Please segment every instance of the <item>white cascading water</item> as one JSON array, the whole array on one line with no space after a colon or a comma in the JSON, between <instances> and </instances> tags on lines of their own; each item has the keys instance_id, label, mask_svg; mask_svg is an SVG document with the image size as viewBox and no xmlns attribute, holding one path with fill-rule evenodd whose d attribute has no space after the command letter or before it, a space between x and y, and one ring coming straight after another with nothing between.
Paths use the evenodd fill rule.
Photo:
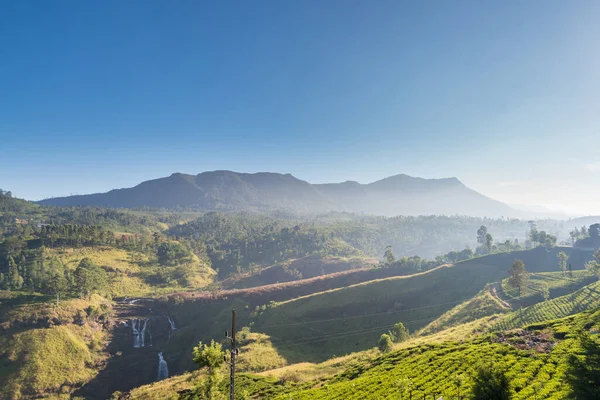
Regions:
<instances>
[{"instance_id":1,"label":"white cascading water","mask_svg":"<svg viewBox=\"0 0 600 400\"><path fill-rule=\"evenodd\" d=\"M172 333L177 330L177 329L174 322L171 317L168 317L168 321L170 325L169 336L168 334L169 340Z\"/></svg>"},{"instance_id":2,"label":"white cascading water","mask_svg":"<svg viewBox=\"0 0 600 400\"><path fill-rule=\"evenodd\" d=\"M146 334L147 326L149 319L145 319L140 330L140 326L142 325L140 320L134 318L131 322L133 341L133 347L136 348L145 347L146 341ZM148 329L148 333L151 340L151 335Z\"/></svg>"},{"instance_id":3,"label":"white cascading water","mask_svg":"<svg viewBox=\"0 0 600 400\"><path fill-rule=\"evenodd\" d=\"M157 354L159 359L158 364L158 371L157 380L159 381L168 378L169 375L168 370L167 362L164 360L162 351Z\"/></svg>"}]
</instances>

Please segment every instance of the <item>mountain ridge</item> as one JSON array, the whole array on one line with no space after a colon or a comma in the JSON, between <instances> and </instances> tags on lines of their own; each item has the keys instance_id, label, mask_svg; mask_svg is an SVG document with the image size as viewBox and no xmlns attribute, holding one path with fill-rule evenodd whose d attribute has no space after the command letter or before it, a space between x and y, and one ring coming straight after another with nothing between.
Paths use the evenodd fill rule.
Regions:
<instances>
[{"instance_id":1,"label":"mountain ridge","mask_svg":"<svg viewBox=\"0 0 600 400\"><path fill-rule=\"evenodd\" d=\"M51 198L38 201L41 205L68 206L100 206L114 208L134 208L141 207L164 208L191 208L209 211L250 209L263 210L285 209L303 213L315 213L339 211L391 216L396 215L432 215L515 216L515 210L505 204L487 197L469 188L455 177L434 179L415 177L404 174L393 175L364 185L353 180L337 183L311 184L292 175L271 172L243 173L225 170L203 172L196 175L174 173L169 176L145 181L130 188L113 189L107 192Z\"/></svg>"}]
</instances>

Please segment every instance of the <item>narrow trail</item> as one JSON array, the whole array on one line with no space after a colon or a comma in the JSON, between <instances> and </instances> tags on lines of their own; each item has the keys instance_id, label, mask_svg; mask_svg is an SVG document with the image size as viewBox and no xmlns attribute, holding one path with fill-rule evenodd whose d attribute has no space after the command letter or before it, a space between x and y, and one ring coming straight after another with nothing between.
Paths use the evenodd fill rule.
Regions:
<instances>
[{"instance_id":1,"label":"narrow trail","mask_svg":"<svg viewBox=\"0 0 600 400\"><path fill-rule=\"evenodd\" d=\"M503 299L498 295L498 291L499 283L494 283L489 286L489 288L491 296L497 299L504 307L512 309L513 308L510 303L509 303Z\"/></svg>"}]
</instances>

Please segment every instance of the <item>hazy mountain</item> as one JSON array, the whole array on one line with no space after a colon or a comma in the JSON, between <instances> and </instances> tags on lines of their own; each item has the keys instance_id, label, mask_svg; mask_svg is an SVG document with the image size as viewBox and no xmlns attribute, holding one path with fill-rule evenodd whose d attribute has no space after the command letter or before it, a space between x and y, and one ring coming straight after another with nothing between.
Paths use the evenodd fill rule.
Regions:
<instances>
[{"instance_id":1,"label":"hazy mountain","mask_svg":"<svg viewBox=\"0 0 600 400\"><path fill-rule=\"evenodd\" d=\"M382 215L458 214L480 216L513 216L517 213L505 204L491 199L468 188L456 178L436 179L417 178L402 174L390 177L368 184L362 184L352 181L328 184L310 184L289 174L267 173L250 174L227 171L213 171L194 175L176 173L168 177L143 182L132 188L112 190L106 193L62 197L43 200L40 204L61 206L90 205L109 207L148 207L171 208L181 207L208 210L261 209L286 209L302 212L344 211Z\"/></svg>"}]
</instances>

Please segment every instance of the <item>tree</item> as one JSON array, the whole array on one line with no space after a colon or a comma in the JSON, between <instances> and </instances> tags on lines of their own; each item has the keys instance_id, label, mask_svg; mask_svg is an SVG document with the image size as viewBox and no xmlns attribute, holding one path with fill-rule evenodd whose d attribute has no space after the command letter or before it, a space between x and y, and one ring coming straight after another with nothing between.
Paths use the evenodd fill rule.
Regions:
<instances>
[{"instance_id":1,"label":"tree","mask_svg":"<svg viewBox=\"0 0 600 400\"><path fill-rule=\"evenodd\" d=\"M394 325L392 329L390 330L389 335L394 342L398 343L407 340L409 337L409 330L404 326L402 322L399 322Z\"/></svg>"},{"instance_id":2,"label":"tree","mask_svg":"<svg viewBox=\"0 0 600 400\"><path fill-rule=\"evenodd\" d=\"M576 226L572 231L569 232L571 239L573 246L578 238L579 238L580 234L579 230Z\"/></svg>"},{"instance_id":3,"label":"tree","mask_svg":"<svg viewBox=\"0 0 600 400\"><path fill-rule=\"evenodd\" d=\"M493 237L491 234L487 233L485 239L485 245L487 249L488 253L490 253L492 252L493 242Z\"/></svg>"},{"instance_id":4,"label":"tree","mask_svg":"<svg viewBox=\"0 0 600 400\"><path fill-rule=\"evenodd\" d=\"M558 260L559 268L562 272L563 274L564 275L567 269L567 262L569 258L569 257L564 251L560 251L557 256Z\"/></svg>"},{"instance_id":5,"label":"tree","mask_svg":"<svg viewBox=\"0 0 600 400\"><path fill-rule=\"evenodd\" d=\"M384 255L385 263L388 267L392 265L393 265L396 260L391 245L387 245L386 248Z\"/></svg>"},{"instance_id":6,"label":"tree","mask_svg":"<svg viewBox=\"0 0 600 400\"><path fill-rule=\"evenodd\" d=\"M378 341L377 346L380 351L384 353L387 353L391 351L393 347L392 339L391 339L390 335L386 334L382 334L379 340Z\"/></svg>"},{"instance_id":7,"label":"tree","mask_svg":"<svg viewBox=\"0 0 600 400\"><path fill-rule=\"evenodd\" d=\"M600 250L599 250L594 253L594 260L592 260L587 263L586 262L585 268L587 269L599 277L600 277Z\"/></svg>"},{"instance_id":8,"label":"tree","mask_svg":"<svg viewBox=\"0 0 600 400\"><path fill-rule=\"evenodd\" d=\"M513 287L518 289L519 293L519 297L521 297L523 289L526 285L527 281L527 275L524 262L521 260L517 260L512 264L511 271L511 275L509 279L509 284Z\"/></svg>"},{"instance_id":9,"label":"tree","mask_svg":"<svg viewBox=\"0 0 600 400\"><path fill-rule=\"evenodd\" d=\"M17 290L22 288L23 283L23 279L20 275L18 270L18 266L11 255L10 257L9 255L8 260L9 271L8 274L9 286L13 289Z\"/></svg>"},{"instance_id":10,"label":"tree","mask_svg":"<svg viewBox=\"0 0 600 400\"><path fill-rule=\"evenodd\" d=\"M530 228L527 236L528 236L530 240L533 245L533 247L536 247L538 240L538 232L537 227L535 221L528 221Z\"/></svg>"},{"instance_id":11,"label":"tree","mask_svg":"<svg viewBox=\"0 0 600 400\"><path fill-rule=\"evenodd\" d=\"M159 263L164 266L169 265L176 264L180 262L189 255L185 248L179 243L175 242L163 242L158 246L157 251L157 255Z\"/></svg>"},{"instance_id":12,"label":"tree","mask_svg":"<svg viewBox=\"0 0 600 400\"><path fill-rule=\"evenodd\" d=\"M479 245L483 245L486 243L487 227L483 225L477 230L477 242Z\"/></svg>"},{"instance_id":13,"label":"tree","mask_svg":"<svg viewBox=\"0 0 600 400\"><path fill-rule=\"evenodd\" d=\"M219 390L219 384L222 378L220 370L224 362L225 353L222 348L222 345L212 340L209 346L199 341L198 346L193 348L193 361L201 368L207 368L207 376L203 386L199 387L202 391L203 398L210 400L222 399L222 395Z\"/></svg>"},{"instance_id":14,"label":"tree","mask_svg":"<svg viewBox=\"0 0 600 400\"><path fill-rule=\"evenodd\" d=\"M568 360L568 365L566 373L566 378L571 387L575 399L600 399L600 343L593 339L589 333L585 331L579 331L575 340L580 350L575 354L570 354Z\"/></svg>"},{"instance_id":15,"label":"tree","mask_svg":"<svg viewBox=\"0 0 600 400\"><path fill-rule=\"evenodd\" d=\"M590 225L588 229L588 233L590 238L597 239L600 235L600 225L599 223L595 223L595 224Z\"/></svg>"},{"instance_id":16,"label":"tree","mask_svg":"<svg viewBox=\"0 0 600 400\"><path fill-rule=\"evenodd\" d=\"M101 268L93 264L89 258L83 258L80 262L73 275L76 290L80 296L87 296L93 293L99 293L107 289L108 285L106 272Z\"/></svg>"},{"instance_id":17,"label":"tree","mask_svg":"<svg viewBox=\"0 0 600 400\"><path fill-rule=\"evenodd\" d=\"M510 391L510 387L508 379L503 371L486 366L480 366L477 370L474 380L472 390L473 395L472 399L477 400L508 400L511 398Z\"/></svg>"},{"instance_id":18,"label":"tree","mask_svg":"<svg viewBox=\"0 0 600 400\"><path fill-rule=\"evenodd\" d=\"M65 295L68 290L68 283L66 278L64 274L57 271L55 271L47 281L46 286L46 290L45 288L46 293L56 297L56 302L58 307L59 303L60 297Z\"/></svg>"}]
</instances>

